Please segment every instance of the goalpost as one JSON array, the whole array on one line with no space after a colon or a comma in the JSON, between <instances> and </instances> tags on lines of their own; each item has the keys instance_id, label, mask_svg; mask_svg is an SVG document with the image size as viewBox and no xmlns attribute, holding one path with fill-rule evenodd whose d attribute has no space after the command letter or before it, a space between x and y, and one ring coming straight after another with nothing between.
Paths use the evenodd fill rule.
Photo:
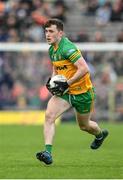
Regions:
<instances>
[{"instance_id":1,"label":"goalpost","mask_svg":"<svg viewBox=\"0 0 123 180\"><path fill-rule=\"evenodd\" d=\"M0 43L0 51L14 51L12 52L17 51L47 51L49 46L45 43ZM123 43L95 43L76 43L77 46L80 50L85 51L123 51Z\"/></svg>"}]
</instances>

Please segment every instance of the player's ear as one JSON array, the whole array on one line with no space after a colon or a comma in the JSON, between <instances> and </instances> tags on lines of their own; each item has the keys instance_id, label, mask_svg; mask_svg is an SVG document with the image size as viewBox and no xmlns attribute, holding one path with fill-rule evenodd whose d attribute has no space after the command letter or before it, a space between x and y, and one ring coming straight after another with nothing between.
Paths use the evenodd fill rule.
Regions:
<instances>
[{"instance_id":1,"label":"player's ear","mask_svg":"<svg viewBox=\"0 0 123 180\"><path fill-rule=\"evenodd\" d=\"M64 32L60 30L59 33L60 36L63 36Z\"/></svg>"}]
</instances>

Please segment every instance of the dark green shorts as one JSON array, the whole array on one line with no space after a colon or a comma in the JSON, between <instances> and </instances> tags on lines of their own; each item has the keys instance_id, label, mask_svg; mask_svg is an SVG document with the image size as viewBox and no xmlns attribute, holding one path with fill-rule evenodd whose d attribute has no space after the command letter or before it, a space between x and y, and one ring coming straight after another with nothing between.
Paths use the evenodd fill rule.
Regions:
<instances>
[{"instance_id":1,"label":"dark green shorts","mask_svg":"<svg viewBox=\"0 0 123 180\"><path fill-rule=\"evenodd\" d=\"M95 96L94 88L91 89L85 93L79 94L80 95L75 95L67 94L67 93L62 96L59 96L70 103L72 107L74 107L78 113L79 112L81 114L88 113L92 111L94 102Z\"/></svg>"}]
</instances>

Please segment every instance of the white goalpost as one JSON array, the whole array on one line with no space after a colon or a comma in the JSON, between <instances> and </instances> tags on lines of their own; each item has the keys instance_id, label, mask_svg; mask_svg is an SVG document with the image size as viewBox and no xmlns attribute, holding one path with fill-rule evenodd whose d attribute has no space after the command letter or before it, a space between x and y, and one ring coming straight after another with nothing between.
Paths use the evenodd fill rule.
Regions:
<instances>
[{"instance_id":1,"label":"white goalpost","mask_svg":"<svg viewBox=\"0 0 123 180\"><path fill-rule=\"evenodd\" d=\"M45 43L0 43L0 51L10 51L8 52L13 51L11 52L18 51L47 51L49 46ZM76 43L77 46L80 50L85 51L107 51L105 52L110 51L123 51L123 43Z\"/></svg>"}]
</instances>

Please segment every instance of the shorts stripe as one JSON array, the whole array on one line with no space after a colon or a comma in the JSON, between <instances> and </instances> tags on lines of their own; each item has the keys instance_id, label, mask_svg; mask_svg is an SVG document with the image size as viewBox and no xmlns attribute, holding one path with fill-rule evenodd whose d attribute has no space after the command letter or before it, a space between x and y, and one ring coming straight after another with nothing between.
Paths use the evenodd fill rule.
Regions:
<instances>
[{"instance_id":1,"label":"shorts stripe","mask_svg":"<svg viewBox=\"0 0 123 180\"><path fill-rule=\"evenodd\" d=\"M92 100L91 107L91 111L94 111L94 102L95 96L93 87L90 91L90 93Z\"/></svg>"}]
</instances>

